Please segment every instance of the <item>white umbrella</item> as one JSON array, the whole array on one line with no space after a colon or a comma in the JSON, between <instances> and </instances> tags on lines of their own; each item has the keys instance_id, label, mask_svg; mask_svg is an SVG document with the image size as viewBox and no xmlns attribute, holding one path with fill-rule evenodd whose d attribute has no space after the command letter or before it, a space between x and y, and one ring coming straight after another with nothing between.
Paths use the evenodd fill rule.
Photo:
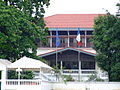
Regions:
<instances>
[{"instance_id":1,"label":"white umbrella","mask_svg":"<svg viewBox=\"0 0 120 90\"><path fill-rule=\"evenodd\" d=\"M24 56L24 57L16 61L8 66L8 69L13 70L14 70L19 68L25 70L30 70L35 71L33 70L37 71L35 70L40 70L40 69L44 71L44 70L48 70L46 71L53 69L51 67L44 63L38 60L30 58Z\"/></svg>"}]
</instances>

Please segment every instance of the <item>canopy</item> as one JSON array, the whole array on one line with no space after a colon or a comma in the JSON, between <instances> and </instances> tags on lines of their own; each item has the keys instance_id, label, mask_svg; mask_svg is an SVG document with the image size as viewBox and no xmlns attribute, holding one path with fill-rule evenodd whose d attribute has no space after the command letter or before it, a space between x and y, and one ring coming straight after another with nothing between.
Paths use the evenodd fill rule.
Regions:
<instances>
[{"instance_id":1,"label":"canopy","mask_svg":"<svg viewBox=\"0 0 120 90\"><path fill-rule=\"evenodd\" d=\"M38 60L30 58L23 56L25 57L23 57L20 59L16 61L8 66L8 69L13 70L20 68L20 69L27 70L37 71L41 69L42 70L51 70L52 68L46 64Z\"/></svg>"},{"instance_id":2,"label":"canopy","mask_svg":"<svg viewBox=\"0 0 120 90\"><path fill-rule=\"evenodd\" d=\"M0 70L5 70L3 69L7 67L6 66L10 65L12 63L9 61L4 59L0 59Z\"/></svg>"}]
</instances>

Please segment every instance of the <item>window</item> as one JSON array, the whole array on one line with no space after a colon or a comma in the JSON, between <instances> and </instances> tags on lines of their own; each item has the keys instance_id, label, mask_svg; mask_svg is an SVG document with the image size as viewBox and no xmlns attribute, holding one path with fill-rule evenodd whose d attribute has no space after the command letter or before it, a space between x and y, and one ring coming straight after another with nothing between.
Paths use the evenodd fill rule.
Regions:
<instances>
[{"instance_id":1,"label":"window","mask_svg":"<svg viewBox=\"0 0 120 90\"><path fill-rule=\"evenodd\" d=\"M92 35L92 32L94 31L87 31L87 35Z\"/></svg>"},{"instance_id":2,"label":"window","mask_svg":"<svg viewBox=\"0 0 120 90\"><path fill-rule=\"evenodd\" d=\"M63 65L64 69L78 69L78 62L72 61L63 61Z\"/></svg>"},{"instance_id":3,"label":"window","mask_svg":"<svg viewBox=\"0 0 120 90\"><path fill-rule=\"evenodd\" d=\"M95 69L95 62L91 61L82 61L81 64L81 66L82 64L81 69Z\"/></svg>"},{"instance_id":4,"label":"window","mask_svg":"<svg viewBox=\"0 0 120 90\"><path fill-rule=\"evenodd\" d=\"M79 31L69 31L69 34L72 35L77 35L77 32ZM85 35L85 31L80 31L81 36L82 35Z\"/></svg>"}]
</instances>

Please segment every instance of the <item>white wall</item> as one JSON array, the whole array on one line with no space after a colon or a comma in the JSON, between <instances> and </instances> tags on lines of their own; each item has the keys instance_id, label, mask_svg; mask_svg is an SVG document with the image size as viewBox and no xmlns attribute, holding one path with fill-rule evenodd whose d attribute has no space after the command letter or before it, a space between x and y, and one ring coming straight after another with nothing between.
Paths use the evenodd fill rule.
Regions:
<instances>
[{"instance_id":1,"label":"white wall","mask_svg":"<svg viewBox=\"0 0 120 90\"><path fill-rule=\"evenodd\" d=\"M37 86L31 85L19 85L21 86L15 85L6 85L6 89L4 90L41 90L41 85L35 85Z\"/></svg>"},{"instance_id":2,"label":"white wall","mask_svg":"<svg viewBox=\"0 0 120 90\"><path fill-rule=\"evenodd\" d=\"M79 83L81 82L67 82L69 83L64 84L66 83L55 83L53 86L53 90L120 90L120 81L119 83L117 82L108 82L110 83L106 82L95 82L97 83L93 82L87 82L81 83L83 82Z\"/></svg>"},{"instance_id":3,"label":"white wall","mask_svg":"<svg viewBox=\"0 0 120 90\"><path fill-rule=\"evenodd\" d=\"M67 82L66 84L64 83L57 83L45 82L41 82L41 85L22 85L19 87L16 85L14 85L10 86L12 85L7 85L6 90L120 90L120 82Z\"/></svg>"},{"instance_id":4,"label":"white wall","mask_svg":"<svg viewBox=\"0 0 120 90\"><path fill-rule=\"evenodd\" d=\"M52 90L53 86L53 83L45 81L42 81L41 84L41 90Z\"/></svg>"}]
</instances>

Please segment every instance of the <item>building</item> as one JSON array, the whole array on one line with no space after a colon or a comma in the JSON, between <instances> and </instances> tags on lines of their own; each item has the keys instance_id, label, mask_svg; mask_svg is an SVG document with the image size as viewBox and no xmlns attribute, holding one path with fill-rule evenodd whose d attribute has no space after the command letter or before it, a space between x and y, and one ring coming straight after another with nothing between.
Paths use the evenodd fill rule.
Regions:
<instances>
[{"instance_id":1,"label":"building","mask_svg":"<svg viewBox=\"0 0 120 90\"><path fill-rule=\"evenodd\" d=\"M90 39L92 38L93 27L94 23L94 19L103 14L57 14L55 15L49 16L45 18L46 27L50 28L49 29L48 31L49 35L47 36L48 40L48 44L45 46L40 43L39 45L40 49L38 49L38 55L43 58L47 60L50 66L54 67L57 63L59 67L62 70L63 74L69 75L69 74L73 76L75 80L80 78L77 78L80 74L81 78L87 77L93 73L97 72L100 73L101 73L99 68L97 66L94 56L96 56L96 54L95 50L92 49L92 43ZM81 41L82 43L80 47L78 47L76 39L78 29L80 31L81 39ZM60 44L56 49L56 31L58 31ZM104 74L103 76L105 76Z\"/></svg>"},{"instance_id":2,"label":"building","mask_svg":"<svg viewBox=\"0 0 120 90\"><path fill-rule=\"evenodd\" d=\"M56 15L50 16L45 18L46 27L50 28L49 29L48 43L47 47L51 47L51 48L55 47L55 41L56 30L58 30L60 41L60 46L58 47L77 47L76 37L78 29L79 28L80 30L82 42L82 46L80 47L86 47L84 48L88 47L87 48L92 46L92 42L91 44L90 39L92 35L94 22L94 18L100 15L98 14L58 14ZM42 46L41 44L40 46Z\"/></svg>"},{"instance_id":3,"label":"building","mask_svg":"<svg viewBox=\"0 0 120 90\"><path fill-rule=\"evenodd\" d=\"M50 75L52 76L46 77L45 71L46 72L51 72L52 70L52 68L46 64L38 60L26 57L23 57L13 63L9 62L8 60L0 59L0 67L1 75L0 86L0 90L35 90L33 89L38 90L87 90L85 89L94 90L120 90L120 83L118 82L91 82L93 83L87 82L67 82L65 83L61 82L57 82L53 80L52 73ZM39 71L39 78L37 79L24 79L20 78L21 72L23 71L27 71L25 70L37 71L35 70ZM10 70L16 70L14 71L18 72L18 79L8 79L7 76L8 76L7 71Z\"/></svg>"}]
</instances>

